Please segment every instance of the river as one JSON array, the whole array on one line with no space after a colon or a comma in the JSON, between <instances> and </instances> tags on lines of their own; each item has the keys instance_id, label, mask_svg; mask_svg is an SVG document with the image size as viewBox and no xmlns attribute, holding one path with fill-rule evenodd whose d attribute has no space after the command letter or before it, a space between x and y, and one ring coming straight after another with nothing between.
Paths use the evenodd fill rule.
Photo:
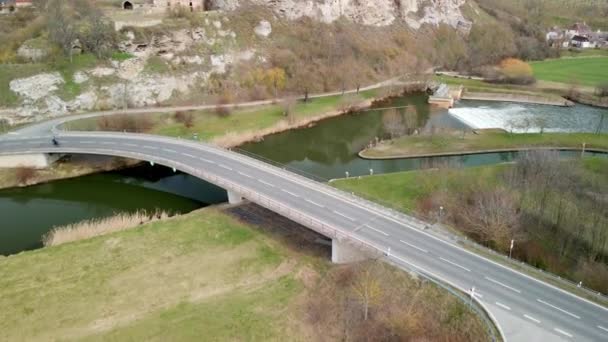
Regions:
<instances>
[{"instance_id":1,"label":"river","mask_svg":"<svg viewBox=\"0 0 608 342\"><path fill-rule=\"evenodd\" d=\"M40 247L41 236L53 227L92 218L108 216L120 211L152 210L159 209L177 213L184 213L206 205L226 201L226 192L196 178L159 166L152 167L146 164L130 170L106 173L65 180L23 188L0 191L0 254L9 254ZM297 172L321 180L353 176L411 170L445 163L467 167L513 161L518 153L493 153L459 156L389 160L364 160L357 157L357 153L373 139L387 137L387 130L383 119L386 115L386 110L369 110L359 113L346 115L325 120L309 128L290 131L269 136L260 142L246 144L241 147L242 152L277 163ZM407 96L383 103L380 107L401 107L397 110L403 115L407 107L415 108L417 129L428 130L438 127L466 128L462 118L446 110L432 109L426 104L426 95L420 94ZM480 107L484 107L496 117L515 110L521 110L521 105L510 104L466 103L458 104L455 110L460 113L474 112ZM596 111L586 107L576 107L572 113L587 118L578 122L587 122L587 126L579 125L577 130L590 131L599 118ZM546 106L525 106L527 115L539 108L545 113L557 112L565 118L561 121L554 118L547 127L568 121L569 111L551 109ZM579 152L561 152L564 157L578 156Z\"/></svg>"}]
</instances>

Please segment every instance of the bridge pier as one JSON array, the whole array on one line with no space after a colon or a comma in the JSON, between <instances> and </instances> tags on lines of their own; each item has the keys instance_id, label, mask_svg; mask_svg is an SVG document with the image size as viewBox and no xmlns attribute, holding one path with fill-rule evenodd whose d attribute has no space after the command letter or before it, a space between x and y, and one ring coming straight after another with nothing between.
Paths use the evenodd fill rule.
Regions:
<instances>
[{"instance_id":1,"label":"bridge pier","mask_svg":"<svg viewBox=\"0 0 608 342\"><path fill-rule=\"evenodd\" d=\"M228 190L227 191L229 204L239 204L243 202L243 197L239 194L235 192Z\"/></svg>"},{"instance_id":2,"label":"bridge pier","mask_svg":"<svg viewBox=\"0 0 608 342\"><path fill-rule=\"evenodd\" d=\"M47 168L53 163L61 157L57 154L33 153L32 154L28 154L10 155L0 156L0 168L8 168L29 167L39 169Z\"/></svg>"},{"instance_id":3,"label":"bridge pier","mask_svg":"<svg viewBox=\"0 0 608 342\"><path fill-rule=\"evenodd\" d=\"M340 241L337 239L332 239L332 263L340 264L344 264L351 263L368 259L370 257L366 253L354 247L346 242Z\"/></svg>"}]
</instances>

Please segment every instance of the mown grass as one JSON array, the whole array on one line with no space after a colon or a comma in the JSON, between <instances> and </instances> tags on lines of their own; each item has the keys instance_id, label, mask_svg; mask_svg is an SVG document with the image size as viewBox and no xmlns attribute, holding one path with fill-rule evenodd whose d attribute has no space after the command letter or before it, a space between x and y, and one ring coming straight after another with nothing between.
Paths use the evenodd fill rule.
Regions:
<instances>
[{"instance_id":1,"label":"mown grass","mask_svg":"<svg viewBox=\"0 0 608 342\"><path fill-rule=\"evenodd\" d=\"M608 80L608 58L600 57L582 57L580 58L568 58L554 59L530 63L533 69L534 75L537 79L542 80L571 84L578 83L589 86L595 86Z\"/></svg>"},{"instance_id":2,"label":"mown grass","mask_svg":"<svg viewBox=\"0 0 608 342\"><path fill-rule=\"evenodd\" d=\"M0 340L63 340L68 339L115 340L285 340L291 338L286 333L290 304L303 287L289 272L281 272L276 268L285 258L285 250L261 234L216 209L205 209L182 217L146 225L136 229L24 253L0 260L0 305L3 309L3 318L0 322Z\"/></svg>"},{"instance_id":3,"label":"mown grass","mask_svg":"<svg viewBox=\"0 0 608 342\"><path fill-rule=\"evenodd\" d=\"M511 134L507 132L494 130L480 130L478 134L467 134L463 137L458 133L430 136L431 135L406 136L393 140L390 144L386 143L364 151L362 155L366 157L382 158L391 157L443 153L471 152L498 149L513 149L535 147L557 147L582 148L582 144L586 143L586 148L592 148L608 150L608 134L574 133L539 133Z\"/></svg>"}]
</instances>

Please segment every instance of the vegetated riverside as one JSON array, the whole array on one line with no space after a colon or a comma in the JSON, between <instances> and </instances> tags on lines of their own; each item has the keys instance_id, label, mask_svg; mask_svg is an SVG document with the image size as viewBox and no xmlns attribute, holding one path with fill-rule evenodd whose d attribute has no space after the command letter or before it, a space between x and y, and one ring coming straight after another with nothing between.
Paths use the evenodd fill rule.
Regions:
<instances>
[{"instance_id":1,"label":"vegetated riverside","mask_svg":"<svg viewBox=\"0 0 608 342\"><path fill-rule=\"evenodd\" d=\"M362 148L377 138L390 138L390 116L404 115L407 110L413 118L412 129L425 130L434 127L467 128L444 110L433 110L426 102L427 97L423 94L413 94L388 100L376 106L389 109L373 109L324 120L308 128L293 130L265 137L263 141L240 146L247 153L252 153L282 164L295 171L326 180L345 177L347 172L351 176L386 173L430 167L434 165L454 164L466 166L486 165L513 161L518 153L510 152L461 156L384 160L363 160L356 155ZM173 175L172 171L166 169L160 173L165 174L151 182L138 179L152 170L144 168L134 174L136 178L124 178L124 174L107 174L90 176L20 189L0 192L0 202L4 202L0 209L4 217L11 217L7 222L15 222L10 226L4 225L0 231L6 237L0 253L12 253L41 246L39 237L54 226L62 225L85 219L107 216L117 211L134 211L138 209L161 209L178 212L187 212L205 203L221 202L226 194L216 188L211 199L199 198L209 192L205 182L186 175ZM168 195L165 199L163 194L146 195L150 190L134 187L133 184L143 184L148 187L155 185L156 189L173 191L183 195L185 190L189 190L187 197L195 199L196 204ZM239 118L225 117L212 119L231 121ZM563 152L562 156L575 156L578 152ZM61 211L66 204L75 209ZM37 212L41 215L31 216L30 212ZM68 197L65 193L74 193Z\"/></svg>"}]
</instances>

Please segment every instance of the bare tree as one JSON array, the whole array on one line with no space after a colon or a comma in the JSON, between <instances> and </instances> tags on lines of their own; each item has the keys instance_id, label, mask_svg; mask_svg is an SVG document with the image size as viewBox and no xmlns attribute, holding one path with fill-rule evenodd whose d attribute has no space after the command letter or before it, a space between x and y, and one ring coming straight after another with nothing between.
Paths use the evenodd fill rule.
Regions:
<instances>
[{"instance_id":1,"label":"bare tree","mask_svg":"<svg viewBox=\"0 0 608 342\"><path fill-rule=\"evenodd\" d=\"M72 61L73 49L73 44L77 37L77 33L72 19L66 14L67 12L65 1L59 0L50 0L47 7L48 13L48 23L49 39L53 42L60 46L64 54L70 58L70 62Z\"/></svg>"},{"instance_id":2,"label":"bare tree","mask_svg":"<svg viewBox=\"0 0 608 342\"><path fill-rule=\"evenodd\" d=\"M363 314L364 320L367 320L369 316L369 311L370 307L377 304L381 297L383 292L379 281L373 271L374 263L362 265L358 272L358 276L356 281L352 287L354 293L357 300L363 308Z\"/></svg>"}]
</instances>

